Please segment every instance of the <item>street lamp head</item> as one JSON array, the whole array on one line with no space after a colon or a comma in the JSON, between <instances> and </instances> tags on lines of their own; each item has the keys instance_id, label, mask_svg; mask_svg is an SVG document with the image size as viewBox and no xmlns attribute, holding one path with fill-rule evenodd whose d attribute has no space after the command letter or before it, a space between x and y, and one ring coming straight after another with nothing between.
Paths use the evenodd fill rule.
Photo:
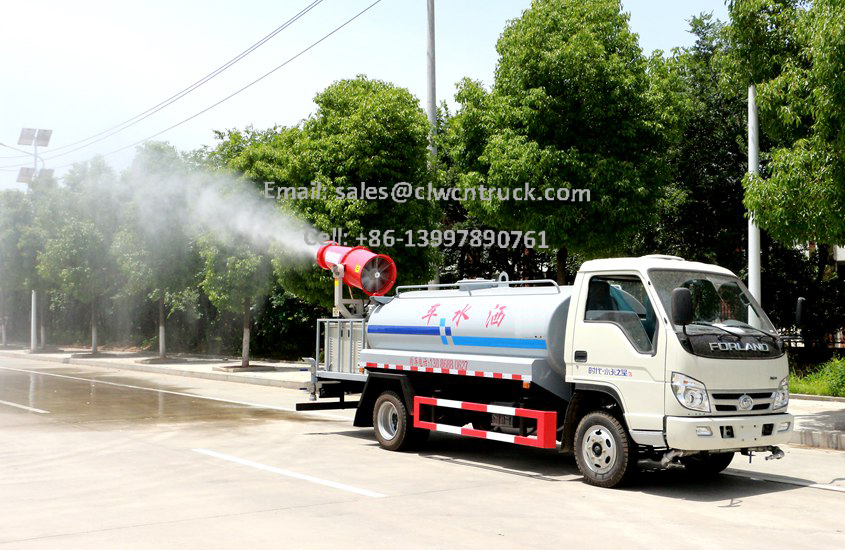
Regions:
<instances>
[{"instance_id":1,"label":"street lamp head","mask_svg":"<svg viewBox=\"0 0 845 550\"><path fill-rule=\"evenodd\" d=\"M37 130L33 128L23 128L21 131L20 136L18 141L18 145L22 145L27 146L32 145L35 140L36 136Z\"/></svg>"},{"instance_id":2,"label":"street lamp head","mask_svg":"<svg viewBox=\"0 0 845 550\"><path fill-rule=\"evenodd\" d=\"M19 171L18 176L16 181L20 183L31 183L33 179L35 172L34 168L28 167L21 167Z\"/></svg>"},{"instance_id":3,"label":"street lamp head","mask_svg":"<svg viewBox=\"0 0 845 550\"><path fill-rule=\"evenodd\" d=\"M52 134L52 130L46 129L38 129L36 135L35 140L35 144L40 147L44 147L48 146Z\"/></svg>"}]
</instances>

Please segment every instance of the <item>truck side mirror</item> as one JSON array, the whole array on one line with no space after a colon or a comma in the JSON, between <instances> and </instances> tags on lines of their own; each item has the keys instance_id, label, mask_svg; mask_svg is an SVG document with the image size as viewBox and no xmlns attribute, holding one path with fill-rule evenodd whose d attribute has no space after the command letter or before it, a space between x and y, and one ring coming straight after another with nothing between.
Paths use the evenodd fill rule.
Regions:
<instances>
[{"instance_id":1,"label":"truck side mirror","mask_svg":"<svg viewBox=\"0 0 845 550\"><path fill-rule=\"evenodd\" d=\"M693 311L691 293L689 289L685 288L675 288L672 292L671 300L672 310L672 320L673 324L685 326L693 321Z\"/></svg>"},{"instance_id":2,"label":"truck side mirror","mask_svg":"<svg viewBox=\"0 0 845 550\"><path fill-rule=\"evenodd\" d=\"M800 329L804 329L806 322L806 299L800 296L797 300L795 314L795 322L796 326Z\"/></svg>"}]
</instances>

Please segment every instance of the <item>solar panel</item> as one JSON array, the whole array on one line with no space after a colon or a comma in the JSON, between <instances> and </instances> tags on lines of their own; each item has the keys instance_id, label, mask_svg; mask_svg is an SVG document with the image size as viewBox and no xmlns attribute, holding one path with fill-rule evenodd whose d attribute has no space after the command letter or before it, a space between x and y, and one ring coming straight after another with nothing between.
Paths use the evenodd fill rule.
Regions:
<instances>
[{"instance_id":1,"label":"solar panel","mask_svg":"<svg viewBox=\"0 0 845 550\"><path fill-rule=\"evenodd\" d=\"M20 136L18 143L20 145L32 145L35 140L37 130L33 128L22 128Z\"/></svg>"},{"instance_id":2,"label":"solar panel","mask_svg":"<svg viewBox=\"0 0 845 550\"><path fill-rule=\"evenodd\" d=\"M16 181L20 183L31 183L35 172L33 168L29 167L21 167Z\"/></svg>"},{"instance_id":3,"label":"solar panel","mask_svg":"<svg viewBox=\"0 0 845 550\"><path fill-rule=\"evenodd\" d=\"M35 139L36 146L43 147L49 145L50 137L51 139L52 130L44 129L38 129Z\"/></svg>"}]
</instances>

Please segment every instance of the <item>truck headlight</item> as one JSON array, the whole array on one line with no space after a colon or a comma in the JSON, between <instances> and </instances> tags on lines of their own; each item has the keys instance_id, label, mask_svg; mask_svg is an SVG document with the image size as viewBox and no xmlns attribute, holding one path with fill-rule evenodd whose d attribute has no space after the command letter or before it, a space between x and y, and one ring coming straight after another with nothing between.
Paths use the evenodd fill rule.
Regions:
<instances>
[{"instance_id":1,"label":"truck headlight","mask_svg":"<svg viewBox=\"0 0 845 550\"><path fill-rule=\"evenodd\" d=\"M706 388L704 384L692 378L681 373L672 372L671 385L673 392L680 404L686 408L697 411L710 412L710 406Z\"/></svg>"},{"instance_id":2,"label":"truck headlight","mask_svg":"<svg viewBox=\"0 0 845 550\"><path fill-rule=\"evenodd\" d=\"M785 407L789 401L789 381L788 376L780 381L778 388L773 394L773 399L772 408L773 410Z\"/></svg>"}]
</instances>

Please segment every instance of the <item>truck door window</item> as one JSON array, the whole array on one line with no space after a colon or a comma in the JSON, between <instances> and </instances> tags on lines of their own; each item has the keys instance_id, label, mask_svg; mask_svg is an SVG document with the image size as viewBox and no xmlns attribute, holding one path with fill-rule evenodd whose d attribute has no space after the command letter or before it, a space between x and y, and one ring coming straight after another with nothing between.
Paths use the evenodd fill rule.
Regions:
<instances>
[{"instance_id":1,"label":"truck door window","mask_svg":"<svg viewBox=\"0 0 845 550\"><path fill-rule=\"evenodd\" d=\"M617 325L636 349L642 353L652 353L654 349L656 322L656 316L643 284L638 277L612 277L600 276L590 278L585 314L585 322L604 322Z\"/></svg>"}]
</instances>

